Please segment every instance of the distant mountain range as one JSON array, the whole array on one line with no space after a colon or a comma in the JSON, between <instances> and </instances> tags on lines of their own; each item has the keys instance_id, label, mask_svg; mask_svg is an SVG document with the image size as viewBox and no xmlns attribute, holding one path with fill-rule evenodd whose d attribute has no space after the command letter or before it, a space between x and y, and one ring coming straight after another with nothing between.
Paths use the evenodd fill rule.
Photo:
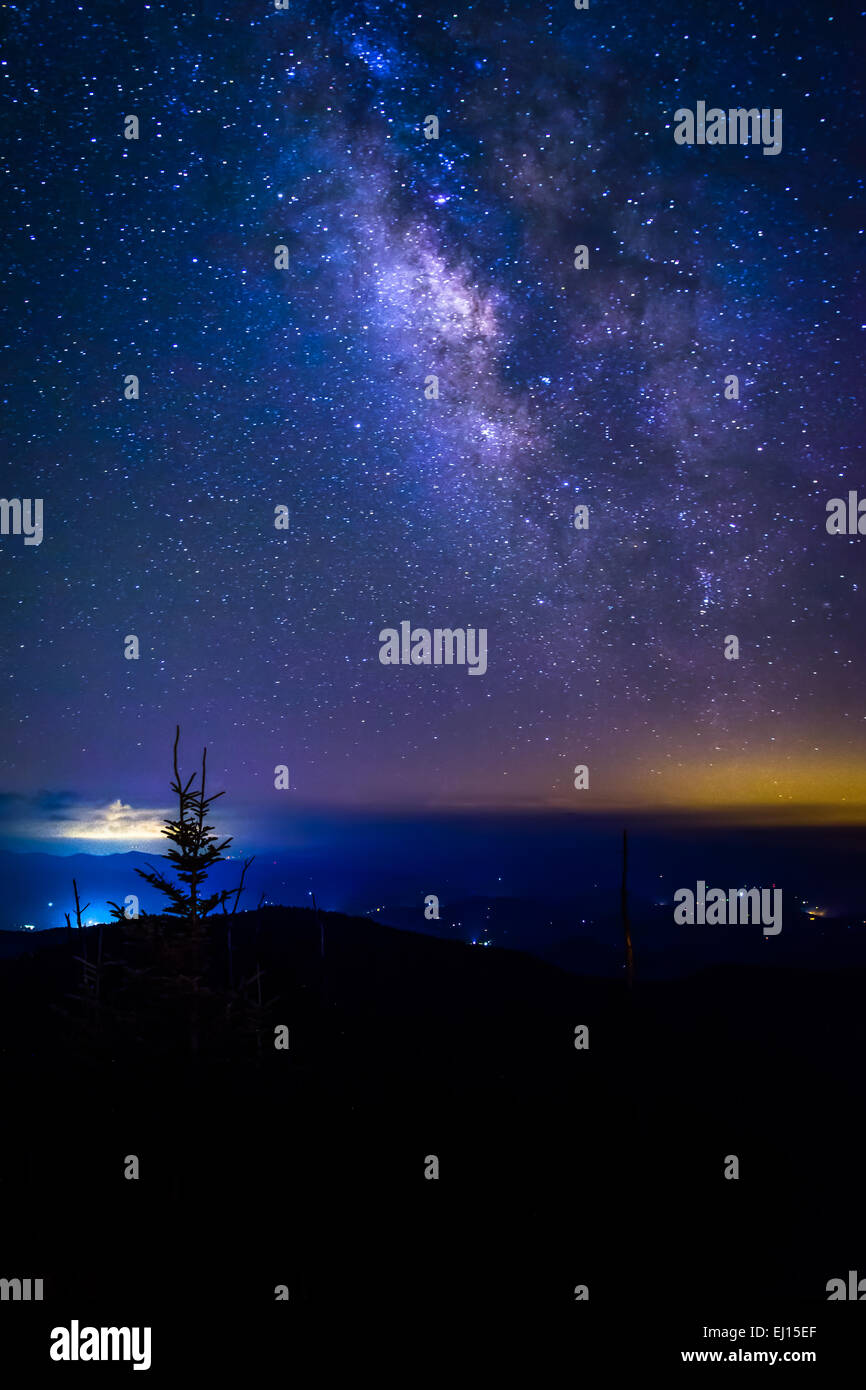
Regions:
<instances>
[{"instance_id":1,"label":"distant mountain range","mask_svg":"<svg viewBox=\"0 0 866 1390\"><path fill-rule=\"evenodd\" d=\"M329 908L336 897L345 910L379 923L480 948L491 946L527 952L574 973L616 978L623 970L623 936L618 900L612 883L588 884L572 897L477 895L441 900L438 920L424 917L425 895L417 891L413 901L404 883L386 878L376 894L360 879L337 887L332 869L319 858L263 855L254 861L240 905L243 911L264 903L309 907L313 890L320 908ZM777 937L765 939L759 927L677 926L673 920L672 897L651 899L632 891L629 902L637 966L642 978L677 977L719 962L836 968L866 963L866 925L862 914L840 913L810 919L796 895L786 895L783 932ZM160 912L161 898L134 871L160 862L159 856L138 853L58 856L49 854L0 852L0 932L16 934L0 943L0 954L19 953L28 927L36 932L63 926L66 911L74 921L72 880L77 882L86 924L110 920L109 900L123 903L128 894L137 894L142 912ZM211 877L215 888L231 887L239 880L240 862L234 859L218 865Z\"/></svg>"}]
</instances>

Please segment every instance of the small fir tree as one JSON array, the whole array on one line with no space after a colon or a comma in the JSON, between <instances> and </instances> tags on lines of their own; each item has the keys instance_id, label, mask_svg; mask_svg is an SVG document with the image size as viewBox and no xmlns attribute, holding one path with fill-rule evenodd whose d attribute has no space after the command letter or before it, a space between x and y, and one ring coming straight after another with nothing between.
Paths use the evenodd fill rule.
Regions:
<instances>
[{"instance_id":1,"label":"small fir tree","mask_svg":"<svg viewBox=\"0 0 866 1390\"><path fill-rule=\"evenodd\" d=\"M186 782L182 782L178 764L178 748L180 729L177 725L173 753L174 779L170 787L178 799L177 819L166 819L163 833L173 844L164 857L172 863L179 883L172 882L162 871L148 866L148 870L136 869L137 873L168 900L164 915L178 919L190 933L194 934L208 915L234 897L236 908L245 873L252 860L246 861L240 883L236 888L207 893L202 890L211 868L226 858L224 851L232 844L232 837L219 841L207 819L213 804L224 792L206 794L206 747L203 751L200 788L195 786L197 774L192 774Z\"/></svg>"}]
</instances>

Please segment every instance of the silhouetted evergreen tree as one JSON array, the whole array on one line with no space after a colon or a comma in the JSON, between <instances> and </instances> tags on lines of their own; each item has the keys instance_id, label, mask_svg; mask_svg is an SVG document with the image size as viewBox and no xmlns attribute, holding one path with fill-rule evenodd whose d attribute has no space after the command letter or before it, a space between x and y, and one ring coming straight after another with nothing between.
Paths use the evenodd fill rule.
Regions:
<instances>
[{"instance_id":1,"label":"silhouetted evergreen tree","mask_svg":"<svg viewBox=\"0 0 866 1390\"><path fill-rule=\"evenodd\" d=\"M164 857L173 865L179 883L172 882L161 870L151 869L135 871L167 898L165 915L179 919L194 933L203 919L234 896L236 908L246 871L253 859L245 862L240 882L236 887L209 894L202 894L203 885L211 869L226 858L224 852L232 842L231 836L220 842L207 821L212 805L224 792L206 795L206 747L203 751L200 788L195 787L196 773L184 783L181 779L178 763L179 726L177 726L173 752L174 779L171 786L178 799L177 819L165 821L164 834L173 844Z\"/></svg>"},{"instance_id":2,"label":"silhouetted evergreen tree","mask_svg":"<svg viewBox=\"0 0 866 1390\"><path fill-rule=\"evenodd\" d=\"M81 930L85 958L73 957L84 973L77 993L67 995L73 1009L58 1008L70 1029L70 1035L85 1048L99 1046L115 1055L130 1046L136 1055L187 1057L191 1064L200 1053L226 1057L243 1055L244 1040L253 1040L260 1060L271 1002L262 998L262 971L256 958L253 974L235 984L232 925L252 857L244 861L239 881L231 888L207 893L205 883L212 867L223 860L232 838L218 839L209 821L212 805L224 792L207 794L205 748L198 787L196 773L184 781L179 770L178 753L180 729L177 725L173 751L174 778L171 785L179 803L175 819L166 819L163 832L171 843L166 855L178 881L154 867L135 871L168 900L164 913L128 918L121 903L108 903L118 933L112 937L117 959L104 960L100 926L96 962L87 962L87 930ZM80 928L84 911L74 882L76 917ZM226 916L212 916L219 907Z\"/></svg>"}]
</instances>

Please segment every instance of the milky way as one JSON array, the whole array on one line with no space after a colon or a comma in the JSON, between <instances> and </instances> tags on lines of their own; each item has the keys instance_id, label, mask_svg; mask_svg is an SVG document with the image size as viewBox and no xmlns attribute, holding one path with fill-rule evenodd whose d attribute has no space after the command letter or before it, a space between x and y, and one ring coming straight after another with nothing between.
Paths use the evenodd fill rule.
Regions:
<instances>
[{"instance_id":1,"label":"milky way","mask_svg":"<svg viewBox=\"0 0 866 1390\"><path fill-rule=\"evenodd\" d=\"M861 20L814 5L549 4L273 6L248 0L195 13L178 4L12 8L4 67L7 123L4 497L43 497L46 535L38 548L3 536L4 784L13 794L66 789L95 804L161 805L169 738L178 719L242 800L270 804L275 763L289 765L295 805L576 805L572 767L591 767L586 806L736 802L865 804L861 539L826 535L825 502L865 483L858 406L863 198L855 152L862 100L856 62ZM401 623L488 629L488 673L381 666L377 633ZM677 146L673 113L698 101L784 110L783 151ZM575 503L590 507L588 531L571 526ZM740 662L723 659L726 635L739 635ZM128 373L140 376L141 400L123 399ZM123 659L125 635L139 636L140 660ZM123 139L127 114L140 116L140 139ZM275 506L289 507L289 530L274 529ZM740 399L724 399L727 375L739 376ZM289 248L289 270L275 269L275 246ZM575 246L588 247L589 268L574 269ZM423 136L429 114L439 118L439 139Z\"/></svg>"}]
</instances>

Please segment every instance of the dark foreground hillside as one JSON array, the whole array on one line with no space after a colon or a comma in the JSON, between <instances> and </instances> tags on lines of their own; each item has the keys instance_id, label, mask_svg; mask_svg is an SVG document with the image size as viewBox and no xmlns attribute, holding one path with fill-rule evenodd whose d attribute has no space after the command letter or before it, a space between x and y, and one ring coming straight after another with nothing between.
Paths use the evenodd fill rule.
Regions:
<instances>
[{"instance_id":1,"label":"dark foreground hillside","mask_svg":"<svg viewBox=\"0 0 866 1390\"><path fill-rule=\"evenodd\" d=\"M753 1322L820 1325L828 1364L833 1340L863 1308L827 1302L827 1279L866 1269L863 1210L865 971L823 974L721 966L684 981L640 983L629 999L623 982L576 977L530 957L433 939L335 915L274 908L213 921L196 986L163 945L157 967L146 929L104 928L101 1010L67 997L80 989L82 940L95 960L98 932L44 933L30 941L32 954L0 962L0 1060L4 1115L2 1276L44 1277L45 1304L0 1307L6 1336L47 1347L47 1328L75 1317L93 1323L151 1323L162 1361L201 1367L202 1345L190 1361L191 1328L208 1329L205 1345L219 1363L285 1365L286 1346L323 1323L335 1334L360 1317L383 1329L410 1317L443 1339L450 1322L507 1318L524 1328L558 1321L581 1348L644 1356L656 1335L669 1349L702 1347L701 1326ZM289 1027L289 1050L274 1050L274 1028ZM723 1177L727 1155L739 1157L739 1181ZM573 1046L578 1024L589 1027L589 1050ZM140 1160L138 1181L123 1177L128 1155ZM238 989L261 965L262 1011L256 984ZM424 1178L432 1154L439 1160L439 1180ZM577 1285L587 1285L590 1301L574 1301ZM289 1303L273 1298L284 1283Z\"/></svg>"}]
</instances>

